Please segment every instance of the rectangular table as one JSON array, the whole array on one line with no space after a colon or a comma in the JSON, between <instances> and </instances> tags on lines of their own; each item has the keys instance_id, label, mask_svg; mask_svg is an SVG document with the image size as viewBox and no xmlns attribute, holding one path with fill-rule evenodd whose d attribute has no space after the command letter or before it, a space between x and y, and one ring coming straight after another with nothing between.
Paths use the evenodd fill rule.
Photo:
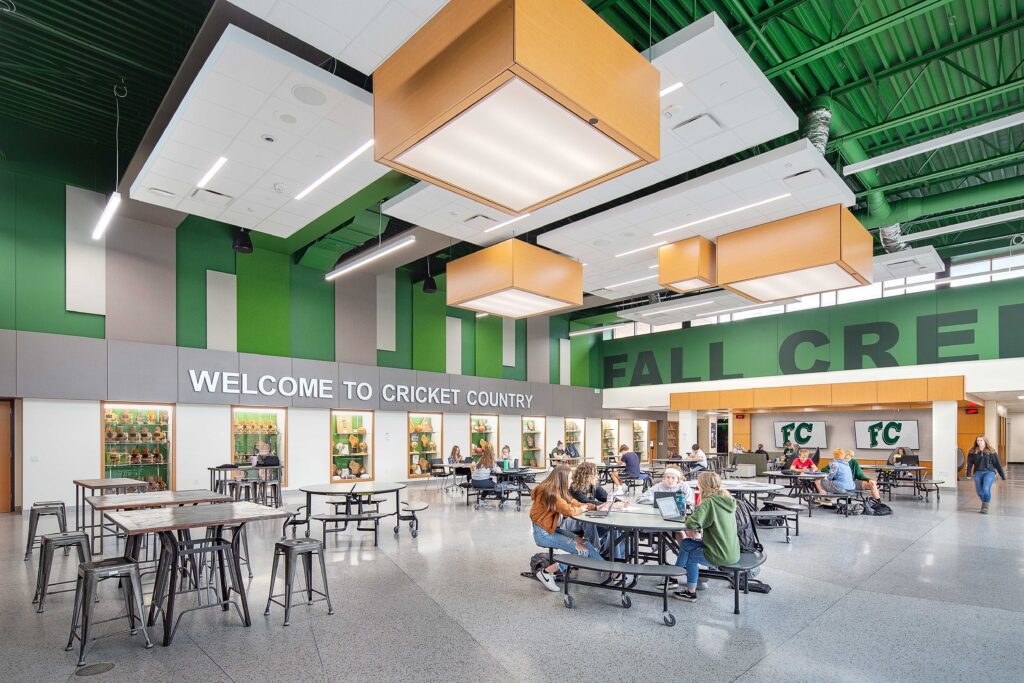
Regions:
<instances>
[{"instance_id":1,"label":"rectangular table","mask_svg":"<svg viewBox=\"0 0 1024 683\"><path fill-rule=\"evenodd\" d=\"M229 592L233 591L239 596L243 626L252 625L244 585L241 579L238 548L242 526L251 521L274 520L288 517L290 513L249 502L227 502L221 504L129 510L105 513L108 520L129 537L125 555L136 560L141 538L148 533L158 534L161 541L161 553L148 620L149 627L155 624L158 610L163 610L163 646L171 645L177 625L175 618L175 597L178 592L178 569L180 558L211 553L215 565L219 567L221 595L219 601L191 608L182 612L182 616L189 611L217 606L227 611L232 603ZM208 538L192 541L189 531L207 527L213 532ZM221 539L224 527L236 528L229 545ZM230 572L232 586L228 586L227 572Z\"/></svg>"},{"instance_id":2,"label":"rectangular table","mask_svg":"<svg viewBox=\"0 0 1024 683\"><path fill-rule=\"evenodd\" d=\"M109 511L161 507L167 507L227 502L231 500L230 496L203 489L179 491L161 491L131 494L88 496L84 500L96 512L104 513ZM102 521L99 525L100 530L98 554L102 554L106 527ZM94 524L90 531L90 536L94 546L96 540Z\"/></svg>"}]
</instances>

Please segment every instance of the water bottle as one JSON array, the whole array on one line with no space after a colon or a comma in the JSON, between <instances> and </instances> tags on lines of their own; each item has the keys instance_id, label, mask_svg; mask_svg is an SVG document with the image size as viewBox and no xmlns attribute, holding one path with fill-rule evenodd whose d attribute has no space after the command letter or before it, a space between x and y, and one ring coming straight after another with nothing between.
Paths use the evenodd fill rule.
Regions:
<instances>
[{"instance_id":1,"label":"water bottle","mask_svg":"<svg viewBox=\"0 0 1024 683\"><path fill-rule=\"evenodd\" d=\"M681 513L685 513L687 508L686 503L685 495L681 492L676 492L675 497L677 508Z\"/></svg>"}]
</instances>

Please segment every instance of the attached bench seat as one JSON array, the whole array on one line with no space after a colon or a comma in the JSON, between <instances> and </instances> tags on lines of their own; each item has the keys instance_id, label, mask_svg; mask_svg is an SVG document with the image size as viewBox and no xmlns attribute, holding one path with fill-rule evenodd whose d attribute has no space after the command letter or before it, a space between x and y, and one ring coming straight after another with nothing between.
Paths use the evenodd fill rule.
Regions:
<instances>
[{"instance_id":1,"label":"attached bench seat","mask_svg":"<svg viewBox=\"0 0 1024 683\"><path fill-rule=\"evenodd\" d=\"M567 566L563 581L563 602L566 608L574 608L575 600L569 593L569 585L573 583L611 590L615 590L621 593L620 602L624 608L629 608L632 603L627 592L650 593L650 591L634 589L626 586L626 578L632 576L652 576L666 579L684 576L687 568L673 565L651 564L637 564L615 561L601 560L579 555L554 554L552 560ZM613 582L603 584L573 580L573 570L584 569L612 574L618 573L621 577ZM676 618L668 610L668 581L662 583L663 615L663 623L668 626L675 626Z\"/></svg>"},{"instance_id":2,"label":"attached bench seat","mask_svg":"<svg viewBox=\"0 0 1024 683\"><path fill-rule=\"evenodd\" d=\"M739 561L732 565L718 565L718 571L732 572L732 580L734 591L734 614L740 614L740 603L739 595L741 574L743 579L743 592L747 595L751 571L765 563L767 556L762 550L752 552L742 552Z\"/></svg>"},{"instance_id":3,"label":"attached bench seat","mask_svg":"<svg viewBox=\"0 0 1024 683\"><path fill-rule=\"evenodd\" d=\"M311 519L322 522L322 539L326 548L326 534L331 533L337 533L347 530L348 523L356 523L356 531L372 531L374 535L374 547L378 546L380 520L385 517L389 517L391 513L367 512L360 514L314 514ZM372 526L368 527L362 525L368 521ZM330 523L334 524L334 528L327 528Z\"/></svg>"},{"instance_id":4,"label":"attached bench seat","mask_svg":"<svg viewBox=\"0 0 1024 683\"><path fill-rule=\"evenodd\" d=\"M849 516L853 507L858 504L863 506L865 497L869 495L870 491L863 489L858 489L853 491L842 493L802 493L800 496L808 502L808 517L812 516L813 506L810 504L812 500L832 500L839 504L845 500L845 505L841 505L837 512L842 512L845 516Z\"/></svg>"},{"instance_id":5,"label":"attached bench seat","mask_svg":"<svg viewBox=\"0 0 1024 683\"><path fill-rule=\"evenodd\" d=\"M940 500L940 488L945 482L945 480L940 480L928 479L926 480L922 480L917 483L918 492L925 494L926 500L930 500L930 493L934 491L938 503Z\"/></svg>"},{"instance_id":6,"label":"attached bench seat","mask_svg":"<svg viewBox=\"0 0 1024 683\"><path fill-rule=\"evenodd\" d=\"M405 521L409 522L411 537L416 538L418 533L419 520L416 513L426 510L429 506L427 503L402 501L402 510L398 513L395 531L398 534L398 523Z\"/></svg>"}]
</instances>

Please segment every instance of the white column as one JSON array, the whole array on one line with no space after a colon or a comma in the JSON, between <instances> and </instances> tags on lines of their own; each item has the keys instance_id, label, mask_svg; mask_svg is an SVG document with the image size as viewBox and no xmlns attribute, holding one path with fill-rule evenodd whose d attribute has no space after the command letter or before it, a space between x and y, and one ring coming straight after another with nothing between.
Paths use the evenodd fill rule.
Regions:
<instances>
[{"instance_id":1,"label":"white column","mask_svg":"<svg viewBox=\"0 0 1024 683\"><path fill-rule=\"evenodd\" d=\"M688 453L692 444L697 442L697 415L696 411L687 410L678 412L679 430L679 453Z\"/></svg>"},{"instance_id":2,"label":"white column","mask_svg":"<svg viewBox=\"0 0 1024 683\"><path fill-rule=\"evenodd\" d=\"M984 430L987 437L993 444L997 444L998 440L999 419L999 403L996 401L987 401L984 402L985 413Z\"/></svg>"},{"instance_id":3,"label":"white column","mask_svg":"<svg viewBox=\"0 0 1024 683\"><path fill-rule=\"evenodd\" d=\"M938 401L932 403L932 475L934 479L945 481L944 488L956 488L957 476L957 401Z\"/></svg>"}]
</instances>

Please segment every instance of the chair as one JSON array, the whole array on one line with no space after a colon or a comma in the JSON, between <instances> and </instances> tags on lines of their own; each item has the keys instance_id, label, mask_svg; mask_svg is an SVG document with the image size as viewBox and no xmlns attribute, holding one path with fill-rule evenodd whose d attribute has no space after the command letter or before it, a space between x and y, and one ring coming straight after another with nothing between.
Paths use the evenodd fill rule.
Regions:
<instances>
[{"instance_id":1,"label":"chair","mask_svg":"<svg viewBox=\"0 0 1024 683\"><path fill-rule=\"evenodd\" d=\"M243 500L248 501L257 502L261 481L253 479L232 479L229 484L233 498L237 501Z\"/></svg>"},{"instance_id":2,"label":"chair","mask_svg":"<svg viewBox=\"0 0 1024 683\"><path fill-rule=\"evenodd\" d=\"M732 573L731 581L734 589L734 614L740 614L740 607L739 596L741 577L743 585L743 593L747 594L749 590L750 572L766 562L767 557L764 551L757 550L752 552L741 552L740 559L732 565L718 565L718 570Z\"/></svg>"},{"instance_id":3,"label":"chair","mask_svg":"<svg viewBox=\"0 0 1024 683\"><path fill-rule=\"evenodd\" d=\"M56 591L48 591L49 587L77 582L73 580L50 583L49 579L55 550L59 548L77 548L79 562L90 562L92 558L88 534L83 531L74 531L43 535L41 539L41 548L35 592L32 602L37 604L37 613L43 613L46 595L56 593L71 592L75 589L67 589Z\"/></svg>"},{"instance_id":4,"label":"chair","mask_svg":"<svg viewBox=\"0 0 1024 683\"><path fill-rule=\"evenodd\" d=\"M425 503L411 503L403 500L402 505L402 511L397 514L397 522L408 521L410 528L412 537L416 538L418 534L419 520L416 513L426 510L429 506Z\"/></svg>"},{"instance_id":5,"label":"chair","mask_svg":"<svg viewBox=\"0 0 1024 683\"><path fill-rule=\"evenodd\" d=\"M307 599L307 604L322 601L327 601L328 615L333 615L334 611L330 599L326 574L323 545L315 539L289 539L276 542L268 599L264 615L269 615L272 602L285 608L284 626L289 626L296 565L300 559L303 565ZM281 594L273 594L280 559L283 555L285 559L285 592ZM322 591L312 587L312 561L314 555L318 556L323 587ZM323 597L316 600L312 597L314 593ZM285 597L283 603L275 598Z\"/></svg>"},{"instance_id":6,"label":"chair","mask_svg":"<svg viewBox=\"0 0 1024 683\"><path fill-rule=\"evenodd\" d=\"M443 460L440 458L433 458L429 460L430 464L429 471L430 478L438 481L439 490L444 487L444 482L449 478L454 476L454 469L448 469L443 466Z\"/></svg>"},{"instance_id":7,"label":"chair","mask_svg":"<svg viewBox=\"0 0 1024 683\"><path fill-rule=\"evenodd\" d=\"M129 633L134 636L141 628L145 641L145 648L149 649L154 646L148 634L143 613L143 596L139 568L136 562L120 557L116 557L97 561L84 562L79 565L70 635L65 650L71 652L76 637L80 643L78 666L85 666L85 654L92 626L121 618L125 615L129 622ZM111 578L120 578L123 591L127 614L102 621L92 622L92 615L99 581Z\"/></svg>"},{"instance_id":8,"label":"chair","mask_svg":"<svg viewBox=\"0 0 1024 683\"><path fill-rule=\"evenodd\" d=\"M24 560L29 561L33 548L41 546L41 541L37 535L38 526L40 518L46 516L56 516L60 532L67 532L65 503L61 501L40 501L33 504L30 510L30 515L27 544ZM67 547L65 555L71 549Z\"/></svg>"},{"instance_id":9,"label":"chair","mask_svg":"<svg viewBox=\"0 0 1024 683\"><path fill-rule=\"evenodd\" d=\"M266 480L259 483L259 499L262 504L276 508L281 506L281 482L278 480Z\"/></svg>"},{"instance_id":10,"label":"chair","mask_svg":"<svg viewBox=\"0 0 1024 683\"><path fill-rule=\"evenodd\" d=\"M292 529L292 536L294 539L296 528L300 526L307 526L306 536L309 537L308 519L301 513L306 509L305 505L287 507L284 511L288 516L282 524L282 540L286 538L289 527Z\"/></svg>"}]
</instances>

